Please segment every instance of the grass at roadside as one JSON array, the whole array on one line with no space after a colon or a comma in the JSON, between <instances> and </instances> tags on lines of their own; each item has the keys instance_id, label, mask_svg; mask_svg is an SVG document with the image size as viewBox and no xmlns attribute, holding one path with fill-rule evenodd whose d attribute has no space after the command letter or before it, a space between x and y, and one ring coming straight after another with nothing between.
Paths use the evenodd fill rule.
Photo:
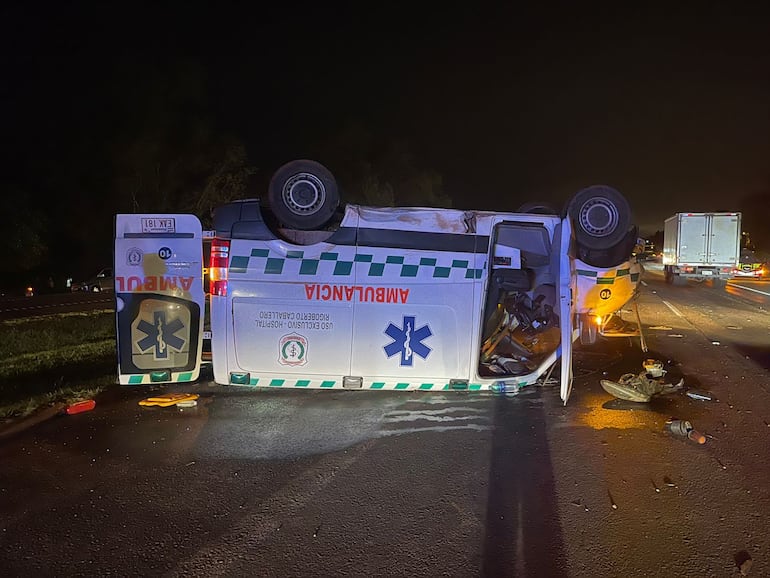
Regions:
<instances>
[{"instance_id":1,"label":"grass at roadside","mask_svg":"<svg viewBox=\"0 0 770 578\"><path fill-rule=\"evenodd\" d=\"M91 397L115 381L115 330L114 311L97 311L86 313L70 313L12 320L0 322L0 418L28 415L39 407L63 401L69 403Z\"/></svg>"}]
</instances>

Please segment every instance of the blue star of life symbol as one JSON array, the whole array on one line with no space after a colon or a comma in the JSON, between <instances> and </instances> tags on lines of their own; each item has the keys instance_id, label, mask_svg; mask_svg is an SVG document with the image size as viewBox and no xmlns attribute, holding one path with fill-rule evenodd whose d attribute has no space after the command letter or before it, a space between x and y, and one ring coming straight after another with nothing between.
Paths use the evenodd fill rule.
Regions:
<instances>
[{"instance_id":1,"label":"blue star of life symbol","mask_svg":"<svg viewBox=\"0 0 770 578\"><path fill-rule=\"evenodd\" d=\"M181 320L176 318L167 323L165 311L155 311L153 314L153 324L143 319L136 327L147 336L136 343L143 353L152 348L154 348L153 354L155 359L168 359L168 347L180 351L185 344L185 340L173 334L183 329L184 326Z\"/></svg>"},{"instance_id":2,"label":"blue star of life symbol","mask_svg":"<svg viewBox=\"0 0 770 578\"><path fill-rule=\"evenodd\" d=\"M432 335L433 335L429 327L425 325L415 330L415 316L404 316L401 329L392 323L389 324L385 332L393 341L384 347L385 352L389 358L398 353L401 353L400 362L400 366L413 366L413 354L416 354L425 360L430 353L432 349L421 342Z\"/></svg>"}]
</instances>

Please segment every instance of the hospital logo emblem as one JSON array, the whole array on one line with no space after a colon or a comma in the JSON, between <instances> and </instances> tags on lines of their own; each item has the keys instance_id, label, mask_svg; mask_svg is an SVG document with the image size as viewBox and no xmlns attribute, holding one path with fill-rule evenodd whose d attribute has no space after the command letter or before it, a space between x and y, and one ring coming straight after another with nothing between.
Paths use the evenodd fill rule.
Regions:
<instances>
[{"instance_id":1,"label":"hospital logo emblem","mask_svg":"<svg viewBox=\"0 0 770 578\"><path fill-rule=\"evenodd\" d=\"M301 366L307 364L308 339L298 334L290 334L282 337L279 342L279 355L278 362L283 365L292 366Z\"/></svg>"},{"instance_id":2,"label":"hospital logo emblem","mask_svg":"<svg viewBox=\"0 0 770 578\"><path fill-rule=\"evenodd\" d=\"M135 247L128 250L127 255L127 264L131 266L137 266L141 264L143 255L142 251L138 248Z\"/></svg>"},{"instance_id":3,"label":"hospital logo emblem","mask_svg":"<svg viewBox=\"0 0 770 578\"><path fill-rule=\"evenodd\" d=\"M383 348L388 358L400 353L400 365L409 367L413 366L414 354L419 355L422 359L426 359L431 352L431 348L421 342L434 334L426 324L415 330L415 316L403 316L403 322L401 328L390 322L384 333L393 340Z\"/></svg>"}]
</instances>

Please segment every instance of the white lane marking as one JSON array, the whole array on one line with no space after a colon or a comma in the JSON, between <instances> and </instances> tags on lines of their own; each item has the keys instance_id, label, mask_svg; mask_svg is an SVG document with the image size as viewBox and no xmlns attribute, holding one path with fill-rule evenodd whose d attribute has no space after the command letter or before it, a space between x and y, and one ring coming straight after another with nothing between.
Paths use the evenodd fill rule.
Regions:
<instances>
[{"instance_id":1,"label":"white lane marking","mask_svg":"<svg viewBox=\"0 0 770 578\"><path fill-rule=\"evenodd\" d=\"M488 421L490 418L486 416L473 415L467 416L444 416L428 415L418 412L409 415L387 416L383 418L383 422L389 423L423 421L444 422L452 422L472 420L477 420Z\"/></svg>"},{"instance_id":2,"label":"white lane marking","mask_svg":"<svg viewBox=\"0 0 770 578\"><path fill-rule=\"evenodd\" d=\"M730 282L730 286L733 287L745 290L750 291L761 294L766 296L770 296L770 293L752 288L744 286L731 283Z\"/></svg>"},{"instance_id":3,"label":"white lane marking","mask_svg":"<svg viewBox=\"0 0 770 578\"><path fill-rule=\"evenodd\" d=\"M488 410L485 409L457 406L443 409L429 410L426 409L418 411L402 410L396 410L389 412L390 416L425 414L429 414L433 415L453 413L464 412L487 413Z\"/></svg>"},{"instance_id":4,"label":"white lane marking","mask_svg":"<svg viewBox=\"0 0 770 578\"><path fill-rule=\"evenodd\" d=\"M674 306L670 303L665 300L662 300L663 303L675 314L680 317L684 319L685 318L683 314Z\"/></svg>"},{"instance_id":5,"label":"white lane marking","mask_svg":"<svg viewBox=\"0 0 770 578\"><path fill-rule=\"evenodd\" d=\"M642 279L641 284L646 287L647 286L649 285L643 280Z\"/></svg>"},{"instance_id":6,"label":"white lane marking","mask_svg":"<svg viewBox=\"0 0 770 578\"><path fill-rule=\"evenodd\" d=\"M485 431L489 431L493 429L492 426L486 426L474 424L466 424L468 425L452 426L439 426L390 430L380 430L377 435L380 437L391 436L396 436L408 434L427 432L442 432L464 430Z\"/></svg>"}]
</instances>

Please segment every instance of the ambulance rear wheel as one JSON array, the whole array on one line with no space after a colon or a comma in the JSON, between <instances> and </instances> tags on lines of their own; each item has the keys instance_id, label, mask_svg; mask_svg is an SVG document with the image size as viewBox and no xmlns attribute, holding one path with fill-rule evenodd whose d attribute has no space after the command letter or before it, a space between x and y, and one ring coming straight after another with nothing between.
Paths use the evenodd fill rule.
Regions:
<instances>
[{"instance_id":1,"label":"ambulance rear wheel","mask_svg":"<svg viewBox=\"0 0 770 578\"><path fill-rule=\"evenodd\" d=\"M622 241L631 227L631 212L629 204L623 195L614 188L603 185L595 185L583 189L574 195L568 204L565 212L573 220L574 226L575 238L578 244L588 249L607 249L616 245Z\"/></svg>"},{"instance_id":2,"label":"ambulance rear wheel","mask_svg":"<svg viewBox=\"0 0 770 578\"><path fill-rule=\"evenodd\" d=\"M319 163L311 160L295 160L284 165L275 172L268 187L268 201L274 215L284 226L292 229L309 230L322 228L333 216L340 200L336 179L328 169Z\"/></svg>"},{"instance_id":3,"label":"ambulance rear wheel","mask_svg":"<svg viewBox=\"0 0 770 578\"><path fill-rule=\"evenodd\" d=\"M558 211L546 202L534 201L522 204L517 210L516 212L521 213L551 215L558 215Z\"/></svg>"}]
</instances>

